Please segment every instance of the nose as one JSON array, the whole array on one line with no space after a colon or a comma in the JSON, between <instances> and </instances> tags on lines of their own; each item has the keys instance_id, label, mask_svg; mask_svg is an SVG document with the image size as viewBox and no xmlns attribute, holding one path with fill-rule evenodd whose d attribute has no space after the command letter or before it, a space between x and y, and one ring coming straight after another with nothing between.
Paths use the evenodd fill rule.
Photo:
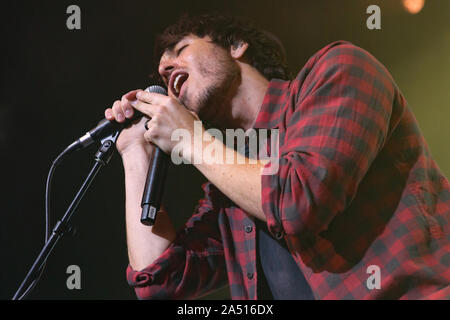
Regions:
<instances>
[{"instance_id":1,"label":"nose","mask_svg":"<svg viewBox=\"0 0 450 320\"><path fill-rule=\"evenodd\" d=\"M158 69L159 74L165 79L168 81L169 81L170 77L171 74L176 67L176 64L174 60L166 58L167 59L161 59Z\"/></svg>"}]
</instances>

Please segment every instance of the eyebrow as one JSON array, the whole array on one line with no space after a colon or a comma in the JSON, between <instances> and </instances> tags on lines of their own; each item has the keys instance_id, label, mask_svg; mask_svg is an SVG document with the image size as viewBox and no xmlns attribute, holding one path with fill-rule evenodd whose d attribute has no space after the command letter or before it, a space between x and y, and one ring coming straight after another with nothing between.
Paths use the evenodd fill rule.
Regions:
<instances>
[{"instance_id":1,"label":"eyebrow","mask_svg":"<svg viewBox=\"0 0 450 320\"><path fill-rule=\"evenodd\" d=\"M176 48L181 46L182 45L183 45L186 40L187 39L182 39L176 43L173 47L173 50L176 50Z\"/></svg>"},{"instance_id":2,"label":"eyebrow","mask_svg":"<svg viewBox=\"0 0 450 320\"><path fill-rule=\"evenodd\" d=\"M188 39L184 38L182 39L175 44L170 50L172 53L177 51L180 47L186 44L186 41L188 41Z\"/></svg>"}]
</instances>

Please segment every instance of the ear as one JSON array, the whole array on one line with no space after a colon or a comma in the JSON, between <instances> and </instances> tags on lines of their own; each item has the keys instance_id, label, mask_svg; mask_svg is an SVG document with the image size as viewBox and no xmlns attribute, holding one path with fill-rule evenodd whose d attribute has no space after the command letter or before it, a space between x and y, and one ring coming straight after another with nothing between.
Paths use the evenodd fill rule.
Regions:
<instances>
[{"instance_id":1,"label":"ear","mask_svg":"<svg viewBox=\"0 0 450 320\"><path fill-rule=\"evenodd\" d=\"M241 59L244 55L249 46L247 42L241 41L240 41L235 44L232 45L230 49L230 53L233 59Z\"/></svg>"}]
</instances>

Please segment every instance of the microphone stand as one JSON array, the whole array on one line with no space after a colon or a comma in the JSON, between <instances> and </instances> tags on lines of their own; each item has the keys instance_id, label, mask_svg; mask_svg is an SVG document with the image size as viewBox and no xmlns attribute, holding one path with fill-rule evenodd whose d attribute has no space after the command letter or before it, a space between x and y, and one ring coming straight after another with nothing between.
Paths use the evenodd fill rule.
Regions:
<instances>
[{"instance_id":1,"label":"microphone stand","mask_svg":"<svg viewBox=\"0 0 450 320\"><path fill-rule=\"evenodd\" d=\"M55 246L60 239L70 228L69 223L75 211L86 192L99 171L103 167L110 161L115 149L115 144L120 131L118 131L107 137L101 140L101 146L95 155L95 163L72 202L69 206L61 220L57 221L50 237L42 249L22 283L15 294L12 300L17 300L22 298L21 295L24 290L28 288L28 284L36 278L38 274L44 266L49 256L52 252Z\"/></svg>"}]
</instances>

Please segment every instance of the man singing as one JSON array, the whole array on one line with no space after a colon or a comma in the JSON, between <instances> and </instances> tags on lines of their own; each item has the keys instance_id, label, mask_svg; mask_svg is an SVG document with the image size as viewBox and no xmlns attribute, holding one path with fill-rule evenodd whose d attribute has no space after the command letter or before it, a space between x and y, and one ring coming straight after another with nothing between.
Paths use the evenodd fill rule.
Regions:
<instances>
[{"instance_id":1,"label":"man singing","mask_svg":"<svg viewBox=\"0 0 450 320\"><path fill-rule=\"evenodd\" d=\"M292 81L288 75L283 47L275 37L239 19L212 15L185 16L157 37L155 48L159 74L168 88L168 96L137 90L129 92L105 111L106 118L120 122L132 117L135 108L152 120L144 118L121 133L117 143L125 171L127 240L129 257L128 281L140 299L191 299L200 297L227 284L234 299L450 299L450 236L448 224L450 213L450 185L434 161L413 115L399 89L385 67L366 51L346 41L333 42L315 53ZM160 211L154 227L140 224L140 204L148 168L156 144L169 156L177 143L171 136L175 129L183 129L194 135L194 121L203 120L203 135L209 135L205 128L277 129L279 136L279 170L273 174L262 174L268 160L259 159L253 163L221 163L191 162L208 147L227 148L222 141L212 138L199 146L186 142L182 154L210 181L203 186L205 195L182 230L175 231L166 212ZM235 159L247 156L234 150L227 150L235 153Z\"/></svg>"}]
</instances>

